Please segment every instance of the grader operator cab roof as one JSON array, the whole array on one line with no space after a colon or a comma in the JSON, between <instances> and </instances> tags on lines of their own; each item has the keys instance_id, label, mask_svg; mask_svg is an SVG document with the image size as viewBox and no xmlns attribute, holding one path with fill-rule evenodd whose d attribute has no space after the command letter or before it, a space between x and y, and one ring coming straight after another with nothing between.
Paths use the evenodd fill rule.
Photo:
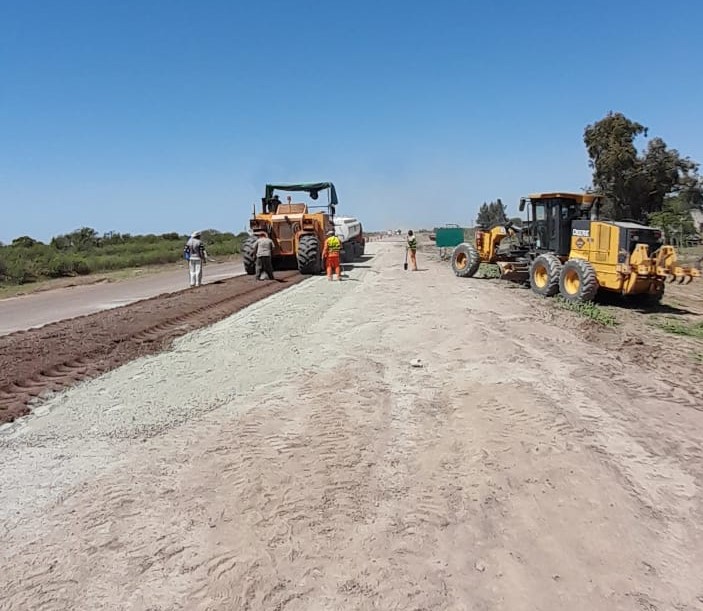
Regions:
<instances>
[{"instance_id":1,"label":"grader operator cab roof","mask_svg":"<svg viewBox=\"0 0 703 611\"><path fill-rule=\"evenodd\" d=\"M602 195L598 194L563 192L546 192L544 193L534 193L520 199L519 211L523 211L527 200L562 199L570 199L575 201L585 207L590 207L595 204L598 204L602 198Z\"/></svg>"},{"instance_id":2,"label":"grader operator cab roof","mask_svg":"<svg viewBox=\"0 0 703 611\"><path fill-rule=\"evenodd\" d=\"M333 211L338 204L338 200L335 187L332 182L320 182L318 183L277 184L267 184L265 188L265 201L271 200L275 190L294 192L307 192L312 200L317 200L319 196L319 192L325 190L329 189L329 205Z\"/></svg>"}]
</instances>

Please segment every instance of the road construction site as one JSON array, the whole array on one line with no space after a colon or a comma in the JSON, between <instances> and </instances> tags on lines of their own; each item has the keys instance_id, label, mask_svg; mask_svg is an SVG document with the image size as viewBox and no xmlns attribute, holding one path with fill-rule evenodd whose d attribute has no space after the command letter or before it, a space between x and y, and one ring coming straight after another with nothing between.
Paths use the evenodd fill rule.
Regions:
<instances>
[{"instance_id":1,"label":"road construction site","mask_svg":"<svg viewBox=\"0 0 703 611\"><path fill-rule=\"evenodd\" d=\"M281 276L287 283L269 283L241 277L0 338L8 402L29 404L33 411L0 428L0 512L2 532L3 609L365 609L703 610L703 374L699 340L671 335L648 322L651 312L613 306L619 325L607 328L511 282L457 276L422 236L418 272L403 271L403 238L368 242L363 258L345 266L343 282L328 282L324 276ZM669 286L658 314L696 322L703 313L701 283ZM52 396L38 400L52 374L64 375ZM242 302L241 287L266 293ZM215 303L228 304L211 317L201 314Z\"/></svg>"}]
</instances>

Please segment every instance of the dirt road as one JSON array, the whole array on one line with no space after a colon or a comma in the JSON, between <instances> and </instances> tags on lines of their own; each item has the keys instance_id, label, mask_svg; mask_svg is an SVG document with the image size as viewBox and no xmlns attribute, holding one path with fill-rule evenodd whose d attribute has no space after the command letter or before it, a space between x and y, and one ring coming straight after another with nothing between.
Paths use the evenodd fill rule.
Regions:
<instances>
[{"instance_id":1,"label":"dirt road","mask_svg":"<svg viewBox=\"0 0 703 611\"><path fill-rule=\"evenodd\" d=\"M700 381L673 385L669 373L638 362L636 351L607 351L588 340L583 321L501 283L457 280L444 264L420 257L421 272L403 272L401 246L379 241L368 246L375 257L351 270L345 283L313 278L178 341L170 352L138 360L53 398L35 415L6 427L0 436L3 599L5 609L322 609L703 610L703 417Z\"/></svg>"},{"instance_id":2,"label":"dirt road","mask_svg":"<svg viewBox=\"0 0 703 611\"><path fill-rule=\"evenodd\" d=\"M56 289L0 300L0 335L44 325L50 323L124 305L161 294L180 290L188 286L187 268L182 264L180 269L146 275L138 278ZM203 277L204 284L243 274L242 261L235 261L217 264L211 263L206 266Z\"/></svg>"}]
</instances>

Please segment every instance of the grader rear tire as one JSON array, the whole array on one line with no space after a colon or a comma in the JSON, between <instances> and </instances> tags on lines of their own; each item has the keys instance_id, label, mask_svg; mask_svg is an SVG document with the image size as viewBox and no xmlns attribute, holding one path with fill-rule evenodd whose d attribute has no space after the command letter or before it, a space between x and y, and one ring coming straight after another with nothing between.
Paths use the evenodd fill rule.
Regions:
<instances>
[{"instance_id":1,"label":"grader rear tire","mask_svg":"<svg viewBox=\"0 0 703 611\"><path fill-rule=\"evenodd\" d=\"M581 259L570 259L563 265L560 276L559 285L559 291L561 295L567 302L574 303L581 303L591 301L594 299L598 291L598 283L595 271L589 262Z\"/></svg>"},{"instance_id":2,"label":"grader rear tire","mask_svg":"<svg viewBox=\"0 0 703 611\"><path fill-rule=\"evenodd\" d=\"M531 263L529 274L529 281L532 291L540 295L547 297L551 297L555 295L559 292L559 282L562 265L561 261L554 254L548 253L539 256Z\"/></svg>"},{"instance_id":3,"label":"grader rear tire","mask_svg":"<svg viewBox=\"0 0 703 611\"><path fill-rule=\"evenodd\" d=\"M249 275L254 275L255 273L256 259L254 253L254 245L258 239L253 236L249 236L244 243L242 247L242 253L245 272Z\"/></svg>"},{"instance_id":4,"label":"grader rear tire","mask_svg":"<svg viewBox=\"0 0 703 611\"><path fill-rule=\"evenodd\" d=\"M319 242L316 236L312 235L304 235L299 238L297 257L298 268L300 273L306 275L311 275L318 274L321 269L321 255Z\"/></svg>"},{"instance_id":5,"label":"grader rear tire","mask_svg":"<svg viewBox=\"0 0 703 611\"><path fill-rule=\"evenodd\" d=\"M467 243L460 243L454 250L451 260L451 266L453 271L456 276L464 278L472 277L476 272L480 265L480 259L478 251L473 244Z\"/></svg>"}]
</instances>

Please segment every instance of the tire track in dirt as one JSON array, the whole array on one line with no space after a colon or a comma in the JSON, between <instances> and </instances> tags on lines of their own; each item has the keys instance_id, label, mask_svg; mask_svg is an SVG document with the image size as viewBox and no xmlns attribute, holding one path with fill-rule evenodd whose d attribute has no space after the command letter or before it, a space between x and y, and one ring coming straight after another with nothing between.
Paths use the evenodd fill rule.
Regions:
<instances>
[{"instance_id":1,"label":"tire track in dirt","mask_svg":"<svg viewBox=\"0 0 703 611\"><path fill-rule=\"evenodd\" d=\"M156 353L168 347L173 339L193 330L213 323L257 301L302 281L306 277L294 272L285 272L278 275L279 282L261 284L247 275L205 285L196 290L188 290L159 296L117 308L47 325L38 329L17 332L0 337L0 423L9 422L29 412L38 399L116 368L137 357Z\"/></svg>"},{"instance_id":2,"label":"tire track in dirt","mask_svg":"<svg viewBox=\"0 0 703 611\"><path fill-rule=\"evenodd\" d=\"M234 503L227 510L243 525L244 539L232 540L226 517L217 520L212 535L223 545L205 546L211 550L224 547L227 551L198 557L192 564L193 590L188 599L194 608L208 608L225 599L234 609L283 608L288 603L309 593L319 571L329 558L339 554L335 542L342 533L364 527L373 515L373 469L378 436L383 434L384 411L379 411L373 395L384 388L378 371L368 377L362 393L344 387L344 381L363 366L350 361L345 375L308 374L306 381L296 390L297 403L290 407L288 396L270 395L259 409L250 411L229 431L233 436L231 444L221 446L212 452L221 462L222 486L230 490ZM339 588L352 587L341 580Z\"/></svg>"},{"instance_id":3,"label":"tire track in dirt","mask_svg":"<svg viewBox=\"0 0 703 611\"><path fill-rule=\"evenodd\" d=\"M622 376L617 369L609 369L610 361L616 363L616 357L597 350L592 354L584 354L577 360L569 349L569 339L556 337L547 353L539 348L540 332L514 329L512 358L524 362L539 362L544 372L560 370L567 372L567 376L545 376L532 382L533 393L546 404L577 406L577 409L558 409L557 414L562 431L573 430L572 438L600 456L604 463L617 470L625 486L646 510L674 522L689 520L703 472L691 458L697 453L672 453L672 443L667 443L660 449L662 438L680 439L682 431L668 431L659 425L659 436L652 436L652 430L640 427L648 418L643 409L644 404L650 409L657 404L665 411L677 405L698 410L698 405L691 393L675 396L671 389L667 393L657 380L643 374L634 379L631 371ZM556 421L542 421L541 425L552 431ZM513 420L524 425L525 419L515 412ZM691 438L691 446L696 447L695 438ZM616 393L612 392L613 387L620 390ZM570 378L574 384L565 383Z\"/></svg>"}]
</instances>

